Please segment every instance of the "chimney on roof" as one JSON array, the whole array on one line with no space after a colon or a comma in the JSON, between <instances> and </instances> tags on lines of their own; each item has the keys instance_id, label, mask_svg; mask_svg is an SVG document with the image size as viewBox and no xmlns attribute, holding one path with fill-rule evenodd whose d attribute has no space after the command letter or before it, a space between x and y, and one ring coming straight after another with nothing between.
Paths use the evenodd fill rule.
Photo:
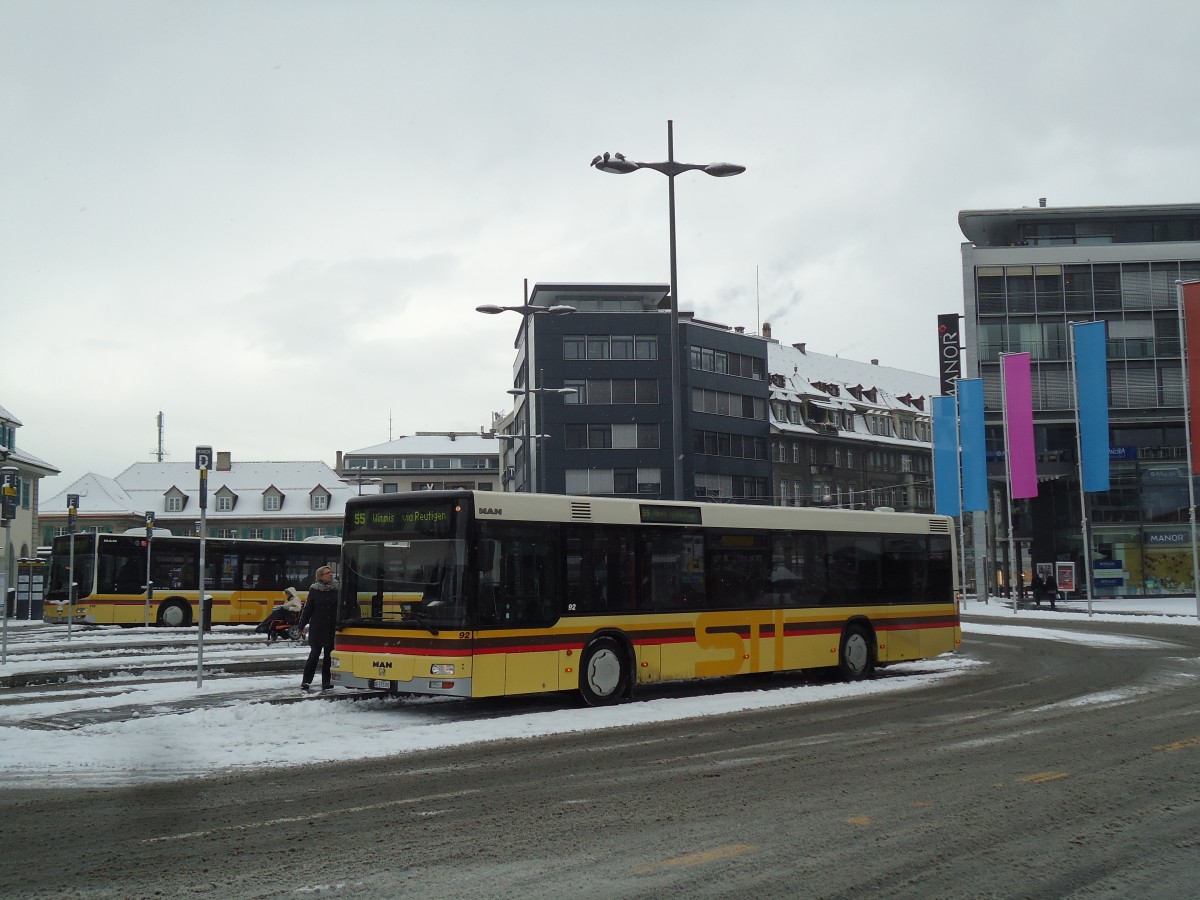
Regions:
<instances>
[{"instance_id":1,"label":"chimney on roof","mask_svg":"<svg viewBox=\"0 0 1200 900\"><path fill-rule=\"evenodd\" d=\"M870 361L872 365L877 366L879 365L879 360L877 359L871 359Z\"/></svg>"},{"instance_id":2,"label":"chimney on roof","mask_svg":"<svg viewBox=\"0 0 1200 900\"><path fill-rule=\"evenodd\" d=\"M227 451L218 451L217 454L216 467L216 471L231 471L231 452Z\"/></svg>"},{"instance_id":3,"label":"chimney on roof","mask_svg":"<svg viewBox=\"0 0 1200 900\"><path fill-rule=\"evenodd\" d=\"M806 355L806 343L794 343L792 346L800 352Z\"/></svg>"},{"instance_id":4,"label":"chimney on roof","mask_svg":"<svg viewBox=\"0 0 1200 900\"><path fill-rule=\"evenodd\" d=\"M743 334L745 330L744 326L734 326L735 333L739 334Z\"/></svg>"},{"instance_id":5,"label":"chimney on roof","mask_svg":"<svg viewBox=\"0 0 1200 900\"><path fill-rule=\"evenodd\" d=\"M1047 198L1041 197L1039 200L1039 207L1044 209L1047 205Z\"/></svg>"},{"instance_id":6,"label":"chimney on roof","mask_svg":"<svg viewBox=\"0 0 1200 900\"><path fill-rule=\"evenodd\" d=\"M336 451L335 471L339 471L342 469L343 461L343 451L340 450Z\"/></svg>"},{"instance_id":7,"label":"chimney on roof","mask_svg":"<svg viewBox=\"0 0 1200 900\"><path fill-rule=\"evenodd\" d=\"M772 335L770 322L763 322L761 328L762 326L762 338L770 339Z\"/></svg>"}]
</instances>

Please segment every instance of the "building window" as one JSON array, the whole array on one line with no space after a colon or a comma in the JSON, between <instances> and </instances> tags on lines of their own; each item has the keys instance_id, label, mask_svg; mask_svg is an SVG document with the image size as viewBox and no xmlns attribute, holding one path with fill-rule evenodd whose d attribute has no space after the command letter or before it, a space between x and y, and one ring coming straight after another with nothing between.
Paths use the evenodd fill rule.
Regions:
<instances>
[{"instance_id":1,"label":"building window","mask_svg":"<svg viewBox=\"0 0 1200 900\"><path fill-rule=\"evenodd\" d=\"M280 497L278 494L267 494L264 498L264 510L271 511L277 511L281 508Z\"/></svg>"},{"instance_id":2,"label":"building window","mask_svg":"<svg viewBox=\"0 0 1200 900\"><path fill-rule=\"evenodd\" d=\"M183 505L183 497L176 495L167 497L166 503L166 512L178 512L182 511Z\"/></svg>"},{"instance_id":3,"label":"building window","mask_svg":"<svg viewBox=\"0 0 1200 900\"><path fill-rule=\"evenodd\" d=\"M290 541L296 540L296 528L281 528L281 540Z\"/></svg>"},{"instance_id":4,"label":"building window","mask_svg":"<svg viewBox=\"0 0 1200 900\"><path fill-rule=\"evenodd\" d=\"M233 497L229 495L221 495L217 497L217 512L228 512L233 510Z\"/></svg>"},{"instance_id":5,"label":"building window","mask_svg":"<svg viewBox=\"0 0 1200 900\"><path fill-rule=\"evenodd\" d=\"M329 497L323 493L313 494L312 501L312 509L316 511L322 511L328 508Z\"/></svg>"},{"instance_id":6,"label":"building window","mask_svg":"<svg viewBox=\"0 0 1200 900\"><path fill-rule=\"evenodd\" d=\"M635 345L635 354L637 359L650 360L654 360L658 359L658 340L656 336L639 336L634 337Z\"/></svg>"},{"instance_id":7,"label":"building window","mask_svg":"<svg viewBox=\"0 0 1200 900\"><path fill-rule=\"evenodd\" d=\"M236 529L222 528L217 528L215 536L218 538L237 538L238 534Z\"/></svg>"},{"instance_id":8,"label":"building window","mask_svg":"<svg viewBox=\"0 0 1200 900\"><path fill-rule=\"evenodd\" d=\"M245 529L245 537L249 539L263 539L265 535L263 528L254 528L253 527Z\"/></svg>"}]
</instances>

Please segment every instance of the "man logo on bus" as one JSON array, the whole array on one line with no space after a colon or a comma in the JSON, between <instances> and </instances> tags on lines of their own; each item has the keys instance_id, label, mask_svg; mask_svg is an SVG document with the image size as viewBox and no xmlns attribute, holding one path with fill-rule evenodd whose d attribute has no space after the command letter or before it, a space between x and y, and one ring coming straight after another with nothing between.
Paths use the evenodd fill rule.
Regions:
<instances>
[{"instance_id":1,"label":"man logo on bus","mask_svg":"<svg viewBox=\"0 0 1200 900\"><path fill-rule=\"evenodd\" d=\"M372 660L371 667L378 669L381 673L384 671L392 668L392 662L388 661Z\"/></svg>"},{"instance_id":2,"label":"man logo on bus","mask_svg":"<svg viewBox=\"0 0 1200 900\"><path fill-rule=\"evenodd\" d=\"M478 511L480 515L494 515L498 516L503 515L502 508L497 508L481 507Z\"/></svg>"}]
</instances>

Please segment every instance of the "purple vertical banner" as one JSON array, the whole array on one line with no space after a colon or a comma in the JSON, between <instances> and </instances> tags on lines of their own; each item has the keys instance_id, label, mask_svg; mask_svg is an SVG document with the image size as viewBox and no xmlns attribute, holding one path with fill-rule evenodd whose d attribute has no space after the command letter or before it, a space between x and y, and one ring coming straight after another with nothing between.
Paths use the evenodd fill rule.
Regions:
<instances>
[{"instance_id":1,"label":"purple vertical banner","mask_svg":"<svg viewBox=\"0 0 1200 900\"><path fill-rule=\"evenodd\" d=\"M961 444L962 487L963 509L969 512L986 511L988 507L984 398L983 383L981 378L968 378L957 381L959 413L959 437Z\"/></svg>"},{"instance_id":2,"label":"purple vertical banner","mask_svg":"<svg viewBox=\"0 0 1200 900\"><path fill-rule=\"evenodd\" d=\"M1006 462L1010 485L1010 496L1014 499L1037 497L1038 492L1035 451L1033 434L1032 395L1030 353L1002 354L1002 373L1006 443Z\"/></svg>"},{"instance_id":3,"label":"purple vertical banner","mask_svg":"<svg viewBox=\"0 0 1200 900\"><path fill-rule=\"evenodd\" d=\"M961 509L959 486L959 463L956 402L954 396L934 396L932 400L933 430L933 456L935 503L936 514L955 517L960 515Z\"/></svg>"},{"instance_id":4,"label":"purple vertical banner","mask_svg":"<svg viewBox=\"0 0 1200 900\"><path fill-rule=\"evenodd\" d=\"M1076 394L1079 414L1081 479L1084 493L1110 490L1110 454L1109 413L1107 383L1106 325L1103 320L1089 323L1071 323L1075 360Z\"/></svg>"}]
</instances>

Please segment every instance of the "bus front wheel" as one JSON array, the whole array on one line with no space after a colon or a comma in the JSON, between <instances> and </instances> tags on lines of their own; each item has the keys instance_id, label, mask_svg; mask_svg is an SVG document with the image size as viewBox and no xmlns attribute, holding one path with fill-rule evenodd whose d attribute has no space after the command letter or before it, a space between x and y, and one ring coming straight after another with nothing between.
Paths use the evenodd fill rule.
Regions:
<instances>
[{"instance_id":1,"label":"bus front wheel","mask_svg":"<svg viewBox=\"0 0 1200 900\"><path fill-rule=\"evenodd\" d=\"M875 656L873 643L866 629L860 625L851 625L843 632L839 653L838 672L843 681L857 681L869 678L873 675L875 667Z\"/></svg>"},{"instance_id":2,"label":"bus front wheel","mask_svg":"<svg viewBox=\"0 0 1200 900\"><path fill-rule=\"evenodd\" d=\"M624 696L628 688L628 670L625 653L618 641L612 637L604 636L594 640L585 648L580 673L580 693L588 706L599 706L615 704Z\"/></svg>"},{"instance_id":3,"label":"bus front wheel","mask_svg":"<svg viewBox=\"0 0 1200 900\"><path fill-rule=\"evenodd\" d=\"M157 622L160 626L171 627L182 627L190 624L190 608L180 600L165 602L158 611Z\"/></svg>"}]
</instances>

